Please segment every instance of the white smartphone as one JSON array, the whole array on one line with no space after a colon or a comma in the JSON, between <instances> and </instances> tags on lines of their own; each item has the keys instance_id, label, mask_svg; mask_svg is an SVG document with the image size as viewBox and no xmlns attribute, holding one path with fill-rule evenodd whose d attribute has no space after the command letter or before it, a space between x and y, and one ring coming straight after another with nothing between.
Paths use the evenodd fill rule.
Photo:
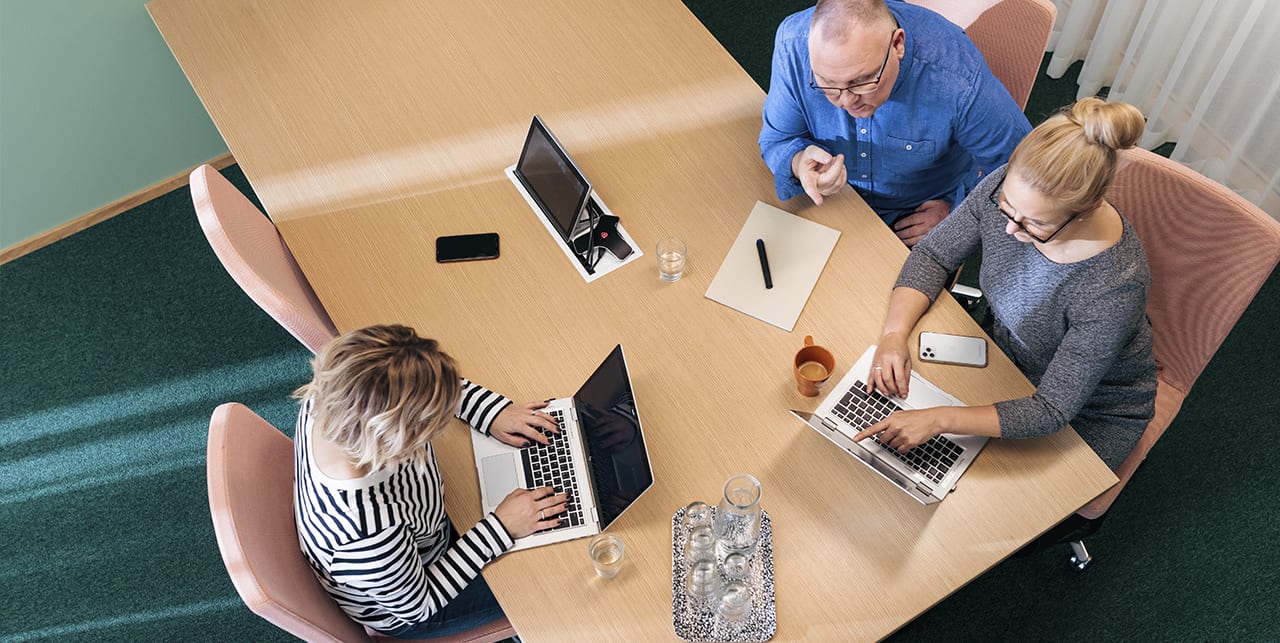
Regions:
<instances>
[{"instance_id":1,"label":"white smartphone","mask_svg":"<svg viewBox=\"0 0 1280 643\"><path fill-rule=\"evenodd\" d=\"M985 338L926 332L921 332L919 336L919 358L923 361L977 367L985 367L987 363L987 342Z\"/></svg>"}]
</instances>

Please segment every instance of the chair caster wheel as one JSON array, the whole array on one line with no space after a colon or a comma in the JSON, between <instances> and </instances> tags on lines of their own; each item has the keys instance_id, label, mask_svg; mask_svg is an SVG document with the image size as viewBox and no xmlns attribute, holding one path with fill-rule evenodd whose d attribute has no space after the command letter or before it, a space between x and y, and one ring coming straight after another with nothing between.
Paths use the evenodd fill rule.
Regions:
<instances>
[{"instance_id":1,"label":"chair caster wheel","mask_svg":"<svg viewBox=\"0 0 1280 643\"><path fill-rule=\"evenodd\" d=\"M1092 559L1084 545L1083 541L1071 541L1070 543L1073 553L1071 557L1071 563L1077 572L1083 572L1090 563Z\"/></svg>"}]
</instances>

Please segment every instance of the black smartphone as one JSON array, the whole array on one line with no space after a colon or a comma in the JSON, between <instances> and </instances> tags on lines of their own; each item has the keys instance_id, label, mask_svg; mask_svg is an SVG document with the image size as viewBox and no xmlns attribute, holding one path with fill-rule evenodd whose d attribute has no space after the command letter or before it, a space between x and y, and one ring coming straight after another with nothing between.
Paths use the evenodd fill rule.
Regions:
<instances>
[{"instance_id":1,"label":"black smartphone","mask_svg":"<svg viewBox=\"0 0 1280 643\"><path fill-rule=\"evenodd\" d=\"M436 238L436 261L441 263L473 260L494 259L499 257L499 235L495 233L481 233L464 235L444 236Z\"/></svg>"}]
</instances>

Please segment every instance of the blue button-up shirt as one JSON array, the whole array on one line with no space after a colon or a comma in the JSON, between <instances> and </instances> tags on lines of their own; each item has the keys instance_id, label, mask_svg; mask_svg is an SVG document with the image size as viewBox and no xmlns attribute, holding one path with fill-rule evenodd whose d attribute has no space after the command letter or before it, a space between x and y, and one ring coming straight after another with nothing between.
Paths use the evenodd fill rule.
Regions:
<instances>
[{"instance_id":1,"label":"blue button-up shirt","mask_svg":"<svg viewBox=\"0 0 1280 643\"><path fill-rule=\"evenodd\" d=\"M978 183L982 169L989 171L1004 165L1018 142L1031 130L1027 119L961 29L930 10L891 0L887 4L905 33L905 50L898 77L888 99L868 118L858 120L830 102L820 90L812 89L808 41L813 8L786 17L776 33L770 88L763 108L763 124L759 142L764 160L774 175L778 198L786 200L804 192L791 170L792 157L809 145L817 145L834 155L844 153L848 182L887 223L909 213L926 200L943 199L955 206Z\"/></svg>"}]
</instances>

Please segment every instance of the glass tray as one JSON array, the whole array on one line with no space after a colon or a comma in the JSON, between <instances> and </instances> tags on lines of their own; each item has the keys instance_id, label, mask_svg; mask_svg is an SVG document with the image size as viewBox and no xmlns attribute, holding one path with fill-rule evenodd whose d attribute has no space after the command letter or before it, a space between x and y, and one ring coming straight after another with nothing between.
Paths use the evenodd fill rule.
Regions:
<instances>
[{"instance_id":1,"label":"glass tray","mask_svg":"<svg viewBox=\"0 0 1280 643\"><path fill-rule=\"evenodd\" d=\"M751 602L749 612L739 621L724 621L716 616L714 602L701 602L688 596L685 589L685 580L689 565L684 555L684 545L689 535L681 522L685 511L682 506L672 517L672 622L676 635L686 641L768 641L776 633L776 610L773 573L771 521L767 512L762 509L760 541L756 551L751 557L746 583L750 589ZM723 556L718 556L717 564L723 563ZM714 505L711 509L713 517L716 510Z\"/></svg>"}]
</instances>

